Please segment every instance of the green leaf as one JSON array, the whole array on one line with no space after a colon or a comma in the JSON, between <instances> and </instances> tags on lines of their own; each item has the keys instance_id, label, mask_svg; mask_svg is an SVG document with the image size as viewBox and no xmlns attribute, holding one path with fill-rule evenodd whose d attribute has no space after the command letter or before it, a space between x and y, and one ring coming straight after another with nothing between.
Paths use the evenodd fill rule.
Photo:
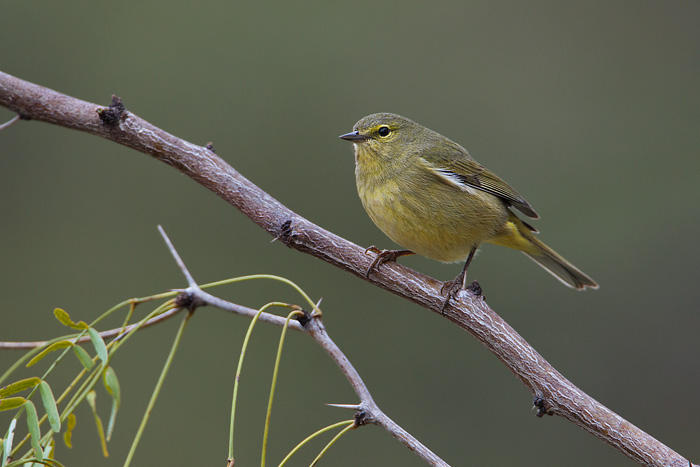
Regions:
<instances>
[{"instance_id":1,"label":"green leaf","mask_svg":"<svg viewBox=\"0 0 700 467\"><path fill-rule=\"evenodd\" d=\"M102 449L103 455L105 457L109 457L109 453L107 448L107 444L105 436L104 429L102 422L99 416L95 413L95 418L96 426L98 433Z\"/></svg>"},{"instance_id":2,"label":"green leaf","mask_svg":"<svg viewBox=\"0 0 700 467\"><path fill-rule=\"evenodd\" d=\"M13 418L7 431L6 439L4 440L2 448L2 456L0 459L0 465L6 465L7 461L11 454L13 443L14 435L14 431L16 427L17 419Z\"/></svg>"},{"instance_id":3,"label":"green leaf","mask_svg":"<svg viewBox=\"0 0 700 467\"><path fill-rule=\"evenodd\" d=\"M60 464L50 461L54 459L54 442L52 437L48 444L44 447L43 451L43 455L44 461L42 462L22 463L22 467L45 467L47 466L52 467ZM14 465L13 463L9 465Z\"/></svg>"},{"instance_id":4,"label":"green leaf","mask_svg":"<svg viewBox=\"0 0 700 467\"><path fill-rule=\"evenodd\" d=\"M120 404L120 386L115 372L112 367L107 367L103 374L103 382L108 392L112 398L112 404L110 416L108 423L106 438L109 441L113 432L117 414Z\"/></svg>"},{"instance_id":5,"label":"green leaf","mask_svg":"<svg viewBox=\"0 0 700 467\"><path fill-rule=\"evenodd\" d=\"M35 452L35 455L39 461L43 461L43 451L39 443L41 436L38 419L36 408L31 401L27 400L24 405L27 419L27 423L31 444Z\"/></svg>"},{"instance_id":6,"label":"green leaf","mask_svg":"<svg viewBox=\"0 0 700 467\"><path fill-rule=\"evenodd\" d=\"M55 308L54 311L54 315L58 321L65 325L70 327L74 324L69 315L66 311L60 308Z\"/></svg>"},{"instance_id":7,"label":"green leaf","mask_svg":"<svg viewBox=\"0 0 700 467\"><path fill-rule=\"evenodd\" d=\"M21 380L20 380L0 389L0 399L22 391L28 389L32 388L41 382L41 379L37 377L33 377Z\"/></svg>"},{"instance_id":8,"label":"green leaf","mask_svg":"<svg viewBox=\"0 0 700 467\"><path fill-rule=\"evenodd\" d=\"M6 410L10 410L18 408L22 406L26 401L26 399L22 397L12 397L8 398L0 399L0 411Z\"/></svg>"},{"instance_id":9,"label":"green leaf","mask_svg":"<svg viewBox=\"0 0 700 467\"><path fill-rule=\"evenodd\" d=\"M84 368L91 369L94 364L92 357L79 345L74 345L73 350L76 356Z\"/></svg>"},{"instance_id":10,"label":"green leaf","mask_svg":"<svg viewBox=\"0 0 700 467\"><path fill-rule=\"evenodd\" d=\"M95 421L96 426L100 440L103 453L104 457L108 457L109 455L105 436L104 429L101 419L97 413L96 408L96 399L97 395L95 391L91 389L86 397L90 406L92 410Z\"/></svg>"},{"instance_id":11,"label":"green leaf","mask_svg":"<svg viewBox=\"0 0 700 467\"><path fill-rule=\"evenodd\" d=\"M54 446L53 437L48 444L44 447L43 454L43 458L46 459L53 459L54 452ZM42 466L42 467L47 464L37 464L38 466Z\"/></svg>"},{"instance_id":12,"label":"green leaf","mask_svg":"<svg viewBox=\"0 0 700 467\"><path fill-rule=\"evenodd\" d=\"M72 321L69 315L65 310L58 308L54 309L54 314L58 321L65 325L74 329L82 330L88 328L88 324L83 321L76 323Z\"/></svg>"},{"instance_id":13,"label":"green leaf","mask_svg":"<svg viewBox=\"0 0 700 467\"><path fill-rule=\"evenodd\" d=\"M97 331L93 328L88 328L88 332L91 340L99 358L105 363L108 361L108 352L104 341Z\"/></svg>"},{"instance_id":14,"label":"green leaf","mask_svg":"<svg viewBox=\"0 0 700 467\"><path fill-rule=\"evenodd\" d=\"M45 381L41 381L39 388L41 395L43 404L52 430L56 433L60 432L61 426L60 418L57 407L56 402L49 384Z\"/></svg>"},{"instance_id":15,"label":"green leaf","mask_svg":"<svg viewBox=\"0 0 700 467\"><path fill-rule=\"evenodd\" d=\"M110 417L108 423L106 438L107 441L110 441L116 421L116 417L119 405L117 401L113 398L111 408Z\"/></svg>"},{"instance_id":16,"label":"green leaf","mask_svg":"<svg viewBox=\"0 0 700 467\"><path fill-rule=\"evenodd\" d=\"M77 419L74 413L71 413L68 417L66 423L66 430L63 436L64 442L68 448L72 448L72 432L76 425Z\"/></svg>"},{"instance_id":17,"label":"green leaf","mask_svg":"<svg viewBox=\"0 0 700 467\"><path fill-rule=\"evenodd\" d=\"M46 446L44 450L44 457L50 459L54 459L55 457L55 442L53 438L51 438L49 442Z\"/></svg>"},{"instance_id":18,"label":"green leaf","mask_svg":"<svg viewBox=\"0 0 700 467\"><path fill-rule=\"evenodd\" d=\"M106 368L103 374L103 382L108 392L116 402L118 407L120 403L120 386L115 372L111 366Z\"/></svg>"},{"instance_id":19,"label":"green leaf","mask_svg":"<svg viewBox=\"0 0 700 467\"><path fill-rule=\"evenodd\" d=\"M73 346L72 342L66 340L62 340L54 343L50 345L43 350L29 361L26 366L31 367L42 359L48 354L54 351L65 348Z\"/></svg>"},{"instance_id":20,"label":"green leaf","mask_svg":"<svg viewBox=\"0 0 700 467\"><path fill-rule=\"evenodd\" d=\"M86 398L90 407L93 412L96 412L96 400L97 394L94 390L90 390L86 396Z\"/></svg>"}]
</instances>

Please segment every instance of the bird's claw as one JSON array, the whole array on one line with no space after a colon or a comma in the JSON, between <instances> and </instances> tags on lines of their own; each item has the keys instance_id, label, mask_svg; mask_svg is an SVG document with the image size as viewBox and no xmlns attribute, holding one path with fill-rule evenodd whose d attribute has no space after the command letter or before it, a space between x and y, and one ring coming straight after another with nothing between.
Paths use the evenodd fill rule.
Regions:
<instances>
[{"instance_id":1,"label":"bird's claw","mask_svg":"<svg viewBox=\"0 0 700 467\"><path fill-rule=\"evenodd\" d=\"M375 258L368 268L366 272L366 277L369 278L370 273L374 270L378 270L379 266L387 262L395 262L398 257L409 255L414 253L407 250L380 250L375 246L371 246L365 250L365 254L371 252L376 254Z\"/></svg>"}]
</instances>

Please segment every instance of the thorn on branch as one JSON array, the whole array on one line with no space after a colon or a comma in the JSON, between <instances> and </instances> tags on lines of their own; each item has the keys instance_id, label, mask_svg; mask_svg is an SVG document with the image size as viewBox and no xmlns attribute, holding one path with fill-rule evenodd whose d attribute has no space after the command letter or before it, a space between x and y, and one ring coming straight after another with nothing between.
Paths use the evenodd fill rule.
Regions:
<instances>
[{"instance_id":1,"label":"thorn on branch","mask_svg":"<svg viewBox=\"0 0 700 467\"><path fill-rule=\"evenodd\" d=\"M29 120L30 118L28 117L24 118L21 114L17 114L17 115L7 122L2 124L0 124L0 131L10 126L16 122L21 119L25 119Z\"/></svg>"},{"instance_id":2,"label":"thorn on branch","mask_svg":"<svg viewBox=\"0 0 700 467\"><path fill-rule=\"evenodd\" d=\"M208 142L205 146L206 149L216 154L216 151L214 149L213 144L212 142Z\"/></svg>"},{"instance_id":3,"label":"thorn on branch","mask_svg":"<svg viewBox=\"0 0 700 467\"><path fill-rule=\"evenodd\" d=\"M98 108L97 111L99 117L103 124L109 127L114 127L118 125L120 121L124 120L127 116L127 111L120 97L113 94L111 105L107 108Z\"/></svg>"},{"instance_id":4,"label":"thorn on branch","mask_svg":"<svg viewBox=\"0 0 700 467\"><path fill-rule=\"evenodd\" d=\"M538 408L537 409L536 417L540 418L545 414L550 416L554 415L548 406L547 402L541 395L536 395L533 402L534 408Z\"/></svg>"}]
</instances>

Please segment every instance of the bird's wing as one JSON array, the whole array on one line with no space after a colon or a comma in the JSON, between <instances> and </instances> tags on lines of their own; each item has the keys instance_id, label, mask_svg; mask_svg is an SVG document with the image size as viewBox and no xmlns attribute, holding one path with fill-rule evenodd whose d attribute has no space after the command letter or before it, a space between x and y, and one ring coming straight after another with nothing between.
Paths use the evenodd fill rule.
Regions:
<instances>
[{"instance_id":1,"label":"bird's wing","mask_svg":"<svg viewBox=\"0 0 700 467\"><path fill-rule=\"evenodd\" d=\"M507 205L511 205L527 216L533 218L539 217L526 200L511 187L497 176L472 159L462 147L455 147L453 155L438 155L423 152L420 157L426 168L435 174L447 183L465 191L474 188L489 193L502 199Z\"/></svg>"}]
</instances>

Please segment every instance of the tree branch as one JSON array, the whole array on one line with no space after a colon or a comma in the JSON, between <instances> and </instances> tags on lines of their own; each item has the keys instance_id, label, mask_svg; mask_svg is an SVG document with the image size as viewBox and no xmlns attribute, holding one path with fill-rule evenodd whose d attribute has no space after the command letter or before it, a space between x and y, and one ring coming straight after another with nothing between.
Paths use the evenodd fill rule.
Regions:
<instances>
[{"instance_id":1,"label":"tree branch","mask_svg":"<svg viewBox=\"0 0 700 467\"><path fill-rule=\"evenodd\" d=\"M48 345L48 341L24 341L20 342L2 341L0 344L0 350L28 350ZM133 331L139 324L133 324L128 326L115 328L98 333L103 339L107 339L121 337ZM180 312L183 308L179 307L165 312L146 321L139 329L143 329L154 325L164 321L174 316ZM75 344L80 344L92 341L88 334L76 340L72 341Z\"/></svg>"},{"instance_id":2,"label":"tree branch","mask_svg":"<svg viewBox=\"0 0 700 467\"><path fill-rule=\"evenodd\" d=\"M249 181L209 149L182 140L158 128L126 110L117 97L107 109L22 80L0 72L0 104L17 113L21 118L39 120L94 134L146 153L172 166L207 188L237 208L263 229L292 248L312 255L439 314L443 299L440 293L441 282L395 263L386 264L368 279L364 274L371 262L371 257L365 255L365 249L321 228L290 210ZM500 359L532 392L539 415L550 414L564 417L643 465L685 467L692 464L680 455L588 396L560 374L516 332L491 309L479 295L462 294L450 302L443 315L473 335Z\"/></svg>"},{"instance_id":3,"label":"tree branch","mask_svg":"<svg viewBox=\"0 0 700 467\"><path fill-rule=\"evenodd\" d=\"M360 404L351 406L331 405L356 410L355 426L374 424L383 428L392 436L398 440L431 466L444 467L450 466L413 436L398 425L385 414L374 401L369 390L350 361L330 337L327 332L321 320L321 312L317 304L312 314L304 311L303 318L288 322L285 318L269 313L264 312L258 314L258 310L251 309L216 297L201 290L180 257L164 230L159 225L159 230L171 253L186 279L189 285L178 298L177 303L187 303L189 309L194 310L197 306L211 305L227 311L250 317L258 316L258 320L264 321L304 332L317 342L341 370L360 400ZM228 465L233 465L233 459L229 459Z\"/></svg>"},{"instance_id":4,"label":"tree branch","mask_svg":"<svg viewBox=\"0 0 700 467\"><path fill-rule=\"evenodd\" d=\"M360 400L358 405L348 405L328 404L332 406L355 409L355 426L373 424L382 428L417 455L429 465L443 467L450 466L413 436L387 416L374 401L369 390L350 361L330 337L327 332L322 322L320 313L313 313L306 316L303 323L296 321L289 321L289 328L299 331L304 332L320 345L341 370ZM220 299L204 292L196 286L192 286L182 292L201 304L209 305L246 316L253 317L259 311ZM258 319L281 326L285 325L286 318L263 312Z\"/></svg>"}]
</instances>

